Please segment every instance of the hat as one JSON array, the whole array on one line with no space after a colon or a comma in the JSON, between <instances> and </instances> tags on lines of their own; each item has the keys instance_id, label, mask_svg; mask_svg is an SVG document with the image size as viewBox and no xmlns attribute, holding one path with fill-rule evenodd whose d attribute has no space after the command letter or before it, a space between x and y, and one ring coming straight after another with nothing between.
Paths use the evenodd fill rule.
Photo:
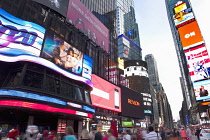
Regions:
<instances>
[{"instance_id":1,"label":"hat","mask_svg":"<svg viewBox=\"0 0 210 140\"><path fill-rule=\"evenodd\" d=\"M11 129L13 130L10 130L8 134L8 138L14 138L19 135L19 130L15 129Z\"/></svg>"},{"instance_id":2,"label":"hat","mask_svg":"<svg viewBox=\"0 0 210 140\"><path fill-rule=\"evenodd\" d=\"M8 131L6 130L2 130L1 133L2 138L3 137L7 136Z\"/></svg>"}]
</instances>

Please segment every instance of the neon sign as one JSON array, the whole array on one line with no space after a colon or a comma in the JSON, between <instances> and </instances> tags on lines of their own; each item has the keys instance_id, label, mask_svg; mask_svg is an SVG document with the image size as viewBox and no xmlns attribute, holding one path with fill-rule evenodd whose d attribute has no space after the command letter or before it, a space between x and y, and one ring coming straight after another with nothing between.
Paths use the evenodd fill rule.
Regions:
<instances>
[{"instance_id":1,"label":"neon sign","mask_svg":"<svg viewBox=\"0 0 210 140\"><path fill-rule=\"evenodd\" d=\"M66 105L66 102L62 101L62 100L50 97L38 95L38 94L29 93L20 91L10 90L0 89L0 95L4 95L11 96L21 97L31 99L43 101L54 103L64 105Z\"/></svg>"},{"instance_id":2,"label":"neon sign","mask_svg":"<svg viewBox=\"0 0 210 140\"><path fill-rule=\"evenodd\" d=\"M61 113L72 114L76 115L83 116L90 118L94 117L92 115L92 114L87 113L83 112L79 112L74 110L69 109L65 109L53 107L48 105L39 104L30 102L17 101L11 100L1 100L0 102L0 106L10 106L19 107L28 108L32 109L45 111L50 112L52 112L57 113L55 112Z\"/></svg>"},{"instance_id":3,"label":"neon sign","mask_svg":"<svg viewBox=\"0 0 210 140\"><path fill-rule=\"evenodd\" d=\"M128 103L136 106L140 106L140 103L137 101L131 100L133 99L128 99Z\"/></svg>"}]
</instances>

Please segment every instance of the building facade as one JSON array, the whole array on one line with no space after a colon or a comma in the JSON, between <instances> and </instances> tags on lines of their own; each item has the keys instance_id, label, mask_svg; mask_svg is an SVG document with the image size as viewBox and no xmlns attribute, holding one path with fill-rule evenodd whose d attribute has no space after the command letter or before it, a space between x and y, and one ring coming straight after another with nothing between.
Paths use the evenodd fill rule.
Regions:
<instances>
[{"instance_id":1,"label":"building facade","mask_svg":"<svg viewBox=\"0 0 210 140\"><path fill-rule=\"evenodd\" d=\"M182 83L184 91L184 100L187 106L188 112L193 115L188 115L189 117L190 124L197 124L199 117L198 112L198 108L197 104L204 102L210 98L207 94L203 95L201 91L205 88L208 92L209 88L208 86L209 84L208 78L209 76L209 68L208 63L209 57L205 42L197 22L196 16L193 11L193 8L189 0L181 0L183 1L174 0L170 1L166 0L165 2L169 21L173 37L176 50L180 68L180 70L182 77ZM194 57L201 53L203 54L199 57Z\"/></svg>"}]
</instances>

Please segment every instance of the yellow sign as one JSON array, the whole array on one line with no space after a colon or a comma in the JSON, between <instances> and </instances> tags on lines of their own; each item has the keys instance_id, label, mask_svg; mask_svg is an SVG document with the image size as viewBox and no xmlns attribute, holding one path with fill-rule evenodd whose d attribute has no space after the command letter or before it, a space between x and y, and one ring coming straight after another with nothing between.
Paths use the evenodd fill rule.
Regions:
<instances>
[{"instance_id":1,"label":"yellow sign","mask_svg":"<svg viewBox=\"0 0 210 140\"><path fill-rule=\"evenodd\" d=\"M124 60L118 57L118 68L122 70L124 70Z\"/></svg>"}]
</instances>

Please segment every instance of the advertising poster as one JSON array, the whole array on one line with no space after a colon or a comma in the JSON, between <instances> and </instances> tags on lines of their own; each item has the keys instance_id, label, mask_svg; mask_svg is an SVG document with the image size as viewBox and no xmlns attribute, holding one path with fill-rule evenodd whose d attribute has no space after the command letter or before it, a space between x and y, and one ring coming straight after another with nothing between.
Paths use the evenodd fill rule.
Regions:
<instances>
[{"instance_id":1,"label":"advertising poster","mask_svg":"<svg viewBox=\"0 0 210 140\"><path fill-rule=\"evenodd\" d=\"M193 83L194 90L196 99L196 101L201 101L205 100L210 99L210 81L209 79L207 80L196 82Z\"/></svg>"},{"instance_id":2,"label":"advertising poster","mask_svg":"<svg viewBox=\"0 0 210 140\"><path fill-rule=\"evenodd\" d=\"M84 54L69 44L58 37L52 33L51 34L47 34L46 39L44 45L43 51L41 55L41 57L42 57L48 60L65 69L76 74L81 75L82 71L83 55Z\"/></svg>"},{"instance_id":3,"label":"advertising poster","mask_svg":"<svg viewBox=\"0 0 210 140\"><path fill-rule=\"evenodd\" d=\"M30 22L22 20L11 15L2 9L0 7L0 53L4 54L13 55L30 55L39 56L41 51L44 35L46 30L42 27L37 24Z\"/></svg>"},{"instance_id":4,"label":"advertising poster","mask_svg":"<svg viewBox=\"0 0 210 140\"><path fill-rule=\"evenodd\" d=\"M184 50L188 49L192 47L194 47L200 45L204 43L203 36L202 38L201 32L198 25L196 21L193 22L179 28L178 29L178 30L182 44Z\"/></svg>"},{"instance_id":5,"label":"advertising poster","mask_svg":"<svg viewBox=\"0 0 210 140\"><path fill-rule=\"evenodd\" d=\"M188 65L188 67L192 82L197 81L209 78L210 76L210 61L208 53L206 48L205 45L200 45L202 46L195 47L184 51Z\"/></svg>"},{"instance_id":6,"label":"advertising poster","mask_svg":"<svg viewBox=\"0 0 210 140\"><path fill-rule=\"evenodd\" d=\"M93 74L92 75L93 90L91 91L91 95L92 105L97 107L101 107L102 108L107 109L118 112L121 112L121 90L120 88L101 78Z\"/></svg>"},{"instance_id":7,"label":"advertising poster","mask_svg":"<svg viewBox=\"0 0 210 140\"><path fill-rule=\"evenodd\" d=\"M69 0L32 0L35 1L41 4L51 8L52 9L64 16L66 16L67 11L68 7L68 4Z\"/></svg>"},{"instance_id":8,"label":"advertising poster","mask_svg":"<svg viewBox=\"0 0 210 140\"><path fill-rule=\"evenodd\" d=\"M141 94L130 89L123 86L120 86L120 87L122 90L121 96L122 100L122 114L123 116L127 116L142 119L140 118L144 118L145 114L144 115L144 110L146 110L147 109L144 104L143 99L143 95L141 95Z\"/></svg>"},{"instance_id":9,"label":"advertising poster","mask_svg":"<svg viewBox=\"0 0 210 140\"><path fill-rule=\"evenodd\" d=\"M94 42L102 48L107 52L109 52L109 31L91 12L87 7L78 0L70 0L69 3L67 15L67 22L68 22L73 25L86 35Z\"/></svg>"}]
</instances>

